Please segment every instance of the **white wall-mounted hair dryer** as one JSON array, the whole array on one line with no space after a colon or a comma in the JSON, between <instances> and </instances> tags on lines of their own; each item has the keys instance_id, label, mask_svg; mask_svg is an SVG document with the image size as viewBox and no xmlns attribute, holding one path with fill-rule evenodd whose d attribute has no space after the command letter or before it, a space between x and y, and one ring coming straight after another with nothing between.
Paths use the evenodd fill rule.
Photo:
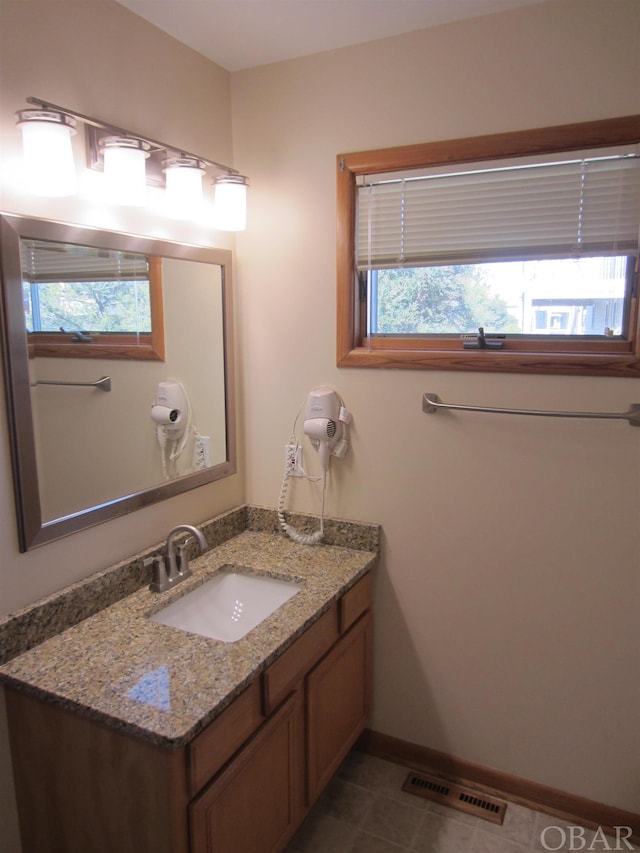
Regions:
<instances>
[{"instance_id":1,"label":"white wall-mounted hair dryer","mask_svg":"<svg viewBox=\"0 0 640 853\"><path fill-rule=\"evenodd\" d=\"M322 386L310 392L307 401L303 429L304 433L308 436L313 447L318 451L320 462L323 472L327 472L331 453L343 436L343 424L340 419L341 405L340 399L334 390L326 386Z\"/></svg>"},{"instance_id":2,"label":"white wall-mounted hair dryer","mask_svg":"<svg viewBox=\"0 0 640 853\"><path fill-rule=\"evenodd\" d=\"M348 447L346 426L351 420L351 415L344 406L338 394L328 386L320 386L309 393L305 406L304 433L308 437L313 448L318 451L322 473L322 477L310 477L301 465L302 451L296 436L296 428L302 405L295 419L293 429L289 442L286 446L286 465L278 505L278 519L281 528L292 540L300 544L314 545L320 542L324 535L324 504L330 456L344 457ZM320 529L312 533L300 533L287 522L285 516L285 501L289 477L303 477L310 482L322 482L322 506L320 516Z\"/></svg>"}]
</instances>

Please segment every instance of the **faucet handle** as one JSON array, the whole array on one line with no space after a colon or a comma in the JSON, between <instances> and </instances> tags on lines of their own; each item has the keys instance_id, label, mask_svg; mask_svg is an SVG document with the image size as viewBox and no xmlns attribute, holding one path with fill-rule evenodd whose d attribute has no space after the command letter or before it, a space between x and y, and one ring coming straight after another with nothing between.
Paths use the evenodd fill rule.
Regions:
<instances>
[{"instance_id":1,"label":"faucet handle","mask_svg":"<svg viewBox=\"0 0 640 853\"><path fill-rule=\"evenodd\" d=\"M187 551L187 543L182 543L176 547L177 553L176 561L177 559L178 572L181 578L184 579L191 576L192 572L189 567L189 559Z\"/></svg>"},{"instance_id":2,"label":"faucet handle","mask_svg":"<svg viewBox=\"0 0 640 853\"><path fill-rule=\"evenodd\" d=\"M157 555L144 560L144 566L152 565L152 580L149 586L150 591L155 592L163 592L168 588L169 584L165 560L162 555Z\"/></svg>"}]
</instances>

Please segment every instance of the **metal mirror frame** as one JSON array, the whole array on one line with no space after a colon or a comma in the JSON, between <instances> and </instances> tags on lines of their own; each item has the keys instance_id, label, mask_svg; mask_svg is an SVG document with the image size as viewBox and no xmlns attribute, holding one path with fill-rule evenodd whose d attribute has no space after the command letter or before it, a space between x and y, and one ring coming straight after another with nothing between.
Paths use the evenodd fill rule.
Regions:
<instances>
[{"instance_id":1,"label":"metal mirror frame","mask_svg":"<svg viewBox=\"0 0 640 853\"><path fill-rule=\"evenodd\" d=\"M6 402L12 461L14 491L20 552L26 551L186 492L236 473L235 396L231 251L184 244L81 226L2 213L0 217L0 283L1 287L0 314ZM221 266L224 361L226 460L216 465L51 521L43 521L40 499L28 360L27 338L25 331L20 252L20 241L23 237L41 240L49 240L213 264Z\"/></svg>"}]
</instances>

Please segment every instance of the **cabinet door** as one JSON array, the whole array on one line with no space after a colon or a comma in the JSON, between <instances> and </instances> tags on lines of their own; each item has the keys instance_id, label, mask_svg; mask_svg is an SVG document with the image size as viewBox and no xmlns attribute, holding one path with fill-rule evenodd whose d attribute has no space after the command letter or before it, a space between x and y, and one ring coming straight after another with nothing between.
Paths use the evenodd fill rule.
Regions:
<instances>
[{"instance_id":1,"label":"cabinet door","mask_svg":"<svg viewBox=\"0 0 640 853\"><path fill-rule=\"evenodd\" d=\"M303 811L304 769L304 717L301 693L297 690L261 728L243 750L190 806L191 844L193 853L269 853L281 850L292 835L300 821Z\"/></svg>"},{"instance_id":2,"label":"cabinet door","mask_svg":"<svg viewBox=\"0 0 640 853\"><path fill-rule=\"evenodd\" d=\"M307 785L309 806L316 799L364 728L368 719L370 706L372 615L367 611L311 672L307 679Z\"/></svg>"}]
</instances>

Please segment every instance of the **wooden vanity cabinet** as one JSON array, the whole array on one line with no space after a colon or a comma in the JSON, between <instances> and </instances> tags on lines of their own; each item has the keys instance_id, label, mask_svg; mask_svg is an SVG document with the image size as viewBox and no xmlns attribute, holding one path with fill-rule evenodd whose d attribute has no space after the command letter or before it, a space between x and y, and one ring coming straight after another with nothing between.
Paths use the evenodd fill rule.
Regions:
<instances>
[{"instance_id":1,"label":"wooden vanity cabinet","mask_svg":"<svg viewBox=\"0 0 640 853\"><path fill-rule=\"evenodd\" d=\"M6 699L14 778L23 853L189 853L186 780L184 749L164 749L23 693L6 689Z\"/></svg>"},{"instance_id":2,"label":"wooden vanity cabinet","mask_svg":"<svg viewBox=\"0 0 640 853\"><path fill-rule=\"evenodd\" d=\"M262 675L264 724L190 805L191 853L279 853L290 839L367 724L370 707L372 621L369 609L371 602L371 577L369 573L308 628ZM191 769L203 738L213 738L210 728L227 728L226 714L246 720L257 714L256 698L249 687L235 703L193 742ZM245 711L239 715L235 709L238 702L245 704Z\"/></svg>"},{"instance_id":3,"label":"wooden vanity cabinet","mask_svg":"<svg viewBox=\"0 0 640 853\"><path fill-rule=\"evenodd\" d=\"M365 726L368 718L371 674L371 578L369 573L324 613L187 746L180 749L164 749L17 691L7 689L7 709L20 822L24 853L263 853L281 852Z\"/></svg>"}]
</instances>

